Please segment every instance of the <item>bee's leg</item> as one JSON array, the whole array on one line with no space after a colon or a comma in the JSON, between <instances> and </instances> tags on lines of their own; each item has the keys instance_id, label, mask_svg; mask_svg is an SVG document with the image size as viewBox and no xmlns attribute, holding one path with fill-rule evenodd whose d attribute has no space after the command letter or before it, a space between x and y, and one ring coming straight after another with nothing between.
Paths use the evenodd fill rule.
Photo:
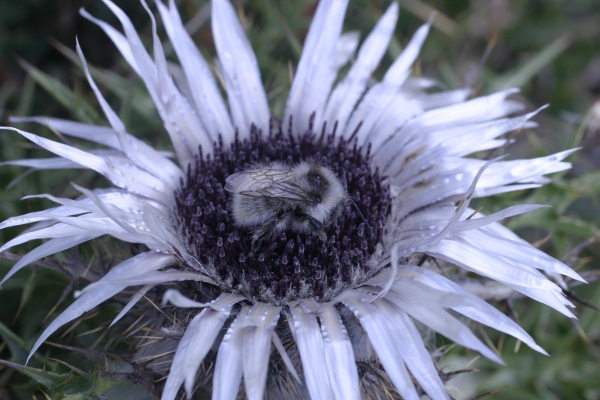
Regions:
<instances>
[{"instance_id":1,"label":"bee's leg","mask_svg":"<svg viewBox=\"0 0 600 400\"><path fill-rule=\"evenodd\" d=\"M262 243L270 238L274 229L276 224L272 221L261 226L254 230L252 239L251 248L252 252L256 252Z\"/></svg>"},{"instance_id":2,"label":"bee's leg","mask_svg":"<svg viewBox=\"0 0 600 400\"><path fill-rule=\"evenodd\" d=\"M323 223L308 215L305 216L305 217L310 226L314 233L315 232L316 232L319 239L324 242L327 240L327 234L325 233Z\"/></svg>"},{"instance_id":3,"label":"bee's leg","mask_svg":"<svg viewBox=\"0 0 600 400\"><path fill-rule=\"evenodd\" d=\"M261 226L256 228L253 233L253 236L251 245L251 249L253 253L257 251L262 243L267 240L272 236L274 232L279 230L278 226L282 219L282 217L280 216L274 218L270 221Z\"/></svg>"}]
</instances>

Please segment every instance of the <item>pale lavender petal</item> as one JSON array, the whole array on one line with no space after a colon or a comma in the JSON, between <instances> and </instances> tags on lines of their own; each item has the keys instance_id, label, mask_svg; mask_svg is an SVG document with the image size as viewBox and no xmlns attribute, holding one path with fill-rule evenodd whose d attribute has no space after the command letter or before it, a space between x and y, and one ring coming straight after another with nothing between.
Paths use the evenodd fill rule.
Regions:
<instances>
[{"instance_id":1,"label":"pale lavender petal","mask_svg":"<svg viewBox=\"0 0 600 400\"><path fill-rule=\"evenodd\" d=\"M291 375L295 378L298 383L302 383L302 382L284 346L276 332L273 332L272 342L275 347L278 351L284 363L288 369Z\"/></svg>"},{"instance_id":2,"label":"pale lavender petal","mask_svg":"<svg viewBox=\"0 0 600 400\"><path fill-rule=\"evenodd\" d=\"M107 146L117 150L122 150L121 144L116 132L111 127L88 124L79 122L43 116L36 116L32 117L11 117L10 122L33 122L47 126L51 130L60 132L62 134L83 139ZM166 151L156 151L164 157L173 157L172 152Z\"/></svg>"},{"instance_id":3,"label":"pale lavender petal","mask_svg":"<svg viewBox=\"0 0 600 400\"><path fill-rule=\"evenodd\" d=\"M94 17L85 10L86 9L80 8L80 14L84 17L100 27L115 45L121 54L136 73L140 75L139 69L134 56L133 55L129 44L127 38L107 23Z\"/></svg>"},{"instance_id":4,"label":"pale lavender petal","mask_svg":"<svg viewBox=\"0 0 600 400\"><path fill-rule=\"evenodd\" d=\"M174 289L169 289L165 291L162 297L162 305L164 306L169 303L177 307L182 308L204 308L209 306L209 303L201 303L193 300L182 294L178 290Z\"/></svg>"},{"instance_id":5,"label":"pale lavender petal","mask_svg":"<svg viewBox=\"0 0 600 400\"><path fill-rule=\"evenodd\" d=\"M354 54L358 46L360 38L360 32L356 31L350 31L352 32L347 32L340 35L336 48L336 52L334 64L334 69L338 71L350 61Z\"/></svg>"},{"instance_id":6,"label":"pale lavender petal","mask_svg":"<svg viewBox=\"0 0 600 400\"><path fill-rule=\"evenodd\" d=\"M89 71L88 66L78 41L77 42L76 49L82 63L86 77L95 94L97 99L116 134L119 140L122 150L129 159L139 168L150 173L154 176L162 179L163 182L173 182L170 191L173 191L178 185L179 178L182 177L182 171L168 159L164 157L150 146L146 144L127 133L123 123L104 98L92 77Z\"/></svg>"},{"instance_id":7,"label":"pale lavender petal","mask_svg":"<svg viewBox=\"0 0 600 400\"><path fill-rule=\"evenodd\" d=\"M509 287L543 304L550 306L569 318L577 319L576 317L567 307L575 308L574 306L565 296L558 285L556 290L546 290L524 286L514 283L504 283Z\"/></svg>"},{"instance_id":8,"label":"pale lavender petal","mask_svg":"<svg viewBox=\"0 0 600 400\"><path fill-rule=\"evenodd\" d=\"M13 275L27 265L40 259L73 247L77 245L91 240L97 237L101 236L101 234L82 234L80 235L76 235L51 239L39 246L22 257L9 271L0 283L0 285L3 283Z\"/></svg>"},{"instance_id":9,"label":"pale lavender petal","mask_svg":"<svg viewBox=\"0 0 600 400\"><path fill-rule=\"evenodd\" d=\"M90 197L77 200L64 199L45 194L25 197L47 198L64 206L11 219L0 225L0 228L39 221L47 221L46 225L36 225L28 231L26 236L19 239L24 241L42 238L55 237L58 231L63 232L59 236L67 236L71 234L91 234L95 237L100 235L109 234L127 241L134 242L146 243L153 248L168 249L174 246L180 246L174 235L168 232L168 212L153 201L146 199L142 200L133 195L112 189L91 191L75 186ZM70 230L65 231L60 225L48 226L57 222L62 222L80 229L84 231ZM156 219L164 220L165 224L158 227L148 223L151 215ZM78 217L72 218L65 218L77 214L83 214Z\"/></svg>"},{"instance_id":10,"label":"pale lavender petal","mask_svg":"<svg viewBox=\"0 0 600 400\"><path fill-rule=\"evenodd\" d=\"M327 103L324 119L332 124L337 120L339 132L345 132L347 122L350 115L361 95L366 89L369 77L379 63L388 45L394 30L398 16L398 3L392 3L375 27L371 33L365 40L360 49L359 53L355 62L346 76L334 89Z\"/></svg>"},{"instance_id":11,"label":"pale lavender petal","mask_svg":"<svg viewBox=\"0 0 600 400\"><path fill-rule=\"evenodd\" d=\"M99 287L118 286L124 287L140 285L155 285L180 281L202 281L210 283L215 283L212 279L198 273L194 272L183 271L175 269L168 269L163 271L152 271L139 275L135 275L124 278L110 279L103 279L95 282L87 286L82 290L77 292L77 294L84 294Z\"/></svg>"},{"instance_id":12,"label":"pale lavender petal","mask_svg":"<svg viewBox=\"0 0 600 400\"><path fill-rule=\"evenodd\" d=\"M492 149L503 145L506 141L502 139L496 139L501 135L517 129L526 129L534 127L535 123L527 121L540 111L536 111L519 117L498 119L498 120L448 126L444 125L427 128L419 131L419 139L404 145L388 168L391 172L394 183L405 188L408 182L419 179L427 180L443 167L445 171L450 171L461 167L475 160L468 160L452 156L464 156L479 151ZM441 166L439 160L442 156L446 159Z\"/></svg>"},{"instance_id":13,"label":"pale lavender petal","mask_svg":"<svg viewBox=\"0 0 600 400\"><path fill-rule=\"evenodd\" d=\"M550 207L545 205L531 204L523 204L508 207L496 213L488 215L477 214L473 217L467 220L462 220L451 229L453 233L468 231L476 229L481 227L501 220L507 218L529 212L542 208Z\"/></svg>"},{"instance_id":14,"label":"pale lavender petal","mask_svg":"<svg viewBox=\"0 0 600 400\"><path fill-rule=\"evenodd\" d=\"M417 58L429 32L433 20L431 17L428 22L420 27L413 35L408 45L403 50L399 57L394 62L385 75L383 81L392 85L400 85L404 83L410 72L410 68Z\"/></svg>"},{"instance_id":15,"label":"pale lavender petal","mask_svg":"<svg viewBox=\"0 0 600 400\"><path fill-rule=\"evenodd\" d=\"M325 0L319 2L316 13L308 33L287 102L284 120L286 124L292 116L293 122L292 130L294 134L302 134L308 129L311 115L315 114L315 127L319 132L323 121L325 105L336 76L335 62L336 48L341 32L345 12L348 2L347 0Z\"/></svg>"},{"instance_id":16,"label":"pale lavender petal","mask_svg":"<svg viewBox=\"0 0 600 400\"><path fill-rule=\"evenodd\" d=\"M465 89L441 93L437 95L423 94L415 95L403 91L398 94L381 109L377 111L380 115L370 128L371 130L370 143L374 152L379 152L381 146L389 146L401 150L398 158L404 161L405 155L417 154L424 149L424 143L430 149L440 146L449 147L450 142L446 137L451 129L445 128L443 125L419 130L419 140L403 143L400 148L396 142L411 134L403 131L400 137L396 137L395 133L400 131L414 119L428 110L433 109L432 103L439 103L439 107L445 107L463 102L469 93ZM483 129L474 144L470 141L471 153L477 151L479 147L485 149L490 147L490 139L486 142ZM475 128L471 129L468 124L462 124L454 130L463 133L476 130ZM418 157L411 156L411 164L422 165ZM452 155L452 149L447 150L447 155Z\"/></svg>"},{"instance_id":17,"label":"pale lavender petal","mask_svg":"<svg viewBox=\"0 0 600 400\"><path fill-rule=\"evenodd\" d=\"M237 317L243 319L244 330L242 339L243 343L242 357L243 377L247 396L249 400L260 400L264 398L264 395L270 355L272 334L280 315L280 308L261 303L257 303L249 310L247 315Z\"/></svg>"},{"instance_id":18,"label":"pale lavender petal","mask_svg":"<svg viewBox=\"0 0 600 400\"><path fill-rule=\"evenodd\" d=\"M218 351L213 380L213 387L212 400L234 400L237 395L243 372L242 358L244 329L240 329L242 324L239 315L232 323L224 336ZM248 306L243 306L240 315L242 316L248 313Z\"/></svg>"},{"instance_id":19,"label":"pale lavender petal","mask_svg":"<svg viewBox=\"0 0 600 400\"><path fill-rule=\"evenodd\" d=\"M411 166L393 166L389 168L406 168L394 181L401 193L400 204L408 210L415 207L408 204L417 204L421 207L426 204L430 204L444 198L449 199L463 192L470 183L481 167L485 164L484 160L458 158L446 156L446 148L438 147L427 155L429 161L425 162L421 159L419 164L414 160L410 162ZM576 150L570 150L545 157L528 160L522 160L500 161L489 167L482 175L478 183L474 196L481 197L538 186L548 182L544 175L564 170L570 168L570 164L561 161ZM398 155L397 159L404 157L411 158L405 154ZM427 182L427 186L417 184L420 182ZM421 168L423 172L414 170L415 167ZM409 179L404 182L402 176Z\"/></svg>"},{"instance_id":20,"label":"pale lavender petal","mask_svg":"<svg viewBox=\"0 0 600 400\"><path fill-rule=\"evenodd\" d=\"M12 217L0 223L0 229L32 223L41 221L45 221L52 218L51 215L62 216L67 216L85 213L80 207L66 207L62 206L60 207L50 208L46 210L25 214L21 216Z\"/></svg>"},{"instance_id":21,"label":"pale lavender petal","mask_svg":"<svg viewBox=\"0 0 600 400\"><path fill-rule=\"evenodd\" d=\"M27 167L38 170L66 169L74 169L85 168L85 167L70 160L63 158L44 158L42 159L25 159L0 162L0 166L9 165Z\"/></svg>"},{"instance_id":22,"label":"pale lavender petal","mask_svg":"<svg viewBox=\"0 0 600 400\"><path fill-rule=\"evenodd\" d=\"M147 232L143 230L138 232L125 230L110 219L105 217L100 217L90 214L77 217L61 217L48 214L46 216L55 221L60 223L34 230L26 232L6 243L0 248L0 252L4 251L13 246L24 243L31 240L71 236L73 235L92 234L110 235L124 241L134 243L143 243L154 249L168 251L170 247L164 243L159 241Z\"/></svg>"},{"instance_id":23,"label":"pale lavender petal","mask_svg":"<svg viewBox=\"0 0 600 400\"><path fill-rule=\"evenodd\" d=\"M565 264L527 243L488 235L480 230L475 231L467 231L461 232L458 236L463 240L473 246L485 251L489 254L501 259L505 258L518 263L532 266L550 273L556 273L564 275L581 282L586 282L579 274ZM483 218L475 218L469 221L477 221ZM509 247L511 251L506 251Z\"/></svg>"},{"instance_id":24,"label":"pale lavender petal","mask_svg":"<svg viewBox=\"0 0 600 400\"><path fill-rule=\"evenodd\" d=\"M220 298L229 304L222 311L218 311L212 308L207 308L197 315L190 321L184 334L177 348L162 396L160 400L170 400L175 399L181 385L185 380L185 389L188 397L191 397L197 372L204 358L208 353L212 347L217 336L221 330L230 313L231 307L239 301L238 297L228 299L229 295L224 295Z\"/></svg>"},{"instance_id":25,"label":"pale lavender petal","mask_svg":"<svg viewBox=\"0 0 600 400\"><path fill-rule=\"evenodd\" d=\"M404 357L406 364L414 377L419 383L426 393L434 400L442 399L446 400L450 399L443 384L420 334L407 314L384 299L380 299L370 303L376 308L379 315L381 315L381 321L389 321L390 329L395 333L394 338L394 343Z\"/></svg>"},{"instance_id":26,"label":"pale lavender petal","mask_svg":"<svg viewBox=\"0 0 600 400\"><path fill-rule=\"evenodd\" d=\"M387 138L394 134L394 131L382 131L373 129L381 115L396 98L399 94L401 86L409 73L409 67L414 61L427 35L430 25L429 23L419 28L404 51L394 62L386 74L383 82L375 85L368 90L351 116L347 126L346 133L351 134L357 131L357 136L360 144L366 144L372 139L372 135L383 135ZM404 96L399 95L400 99Z\"/></svg>"},{"instance_id":27,"label":"pale lavender petal","mask_svg":"<svg viewBox=\"0 0 600 400\"><path fill-rule=\"evenodd\" d=\"M300 306L295 307L290 307L290 314L288 314L288 321L299 351L302 363L304 378L307 388L312 400L328 400L334 398L333 391L333 386L329 380L329 376L324 355L324 344L319 325L315 315L304 311Z\"/></svg>"},{"instance_id":28,"label":"pale lavender petal","mask_svg":"<svg viewBox=\"0 0 600 400\"><path fill-rule=\"evenodd\" d=\"M126 189L134 193L140 194L158 201L163 201L168 204L172 201L172 194L167 192L163 182L158 181L152 176L138 169L131 165L129 166L120 162L115 158L104 159L76 148L46 139L36 135L11 127L0 127L2 129L12 130L27 138L34 143L45 149L58 155L71 160L95 171L103 175L115 185ZM147 182L154 183L155 187L148 186Z\"/></svg>"},{"instance_id":29,"label":"pale lavender petal","mask_svg":"<svg viewBox=\"0 0 600 400\"><path fill-rule=\"evenodd\" d=\"M397 271L399 276L404 276L411 280L423 282L424 284L436 289L457 294L464 298L464 303L457 305L450 304L449 307L454 310L473 320L510 335L520 340L533 349L543 354L547 354L519 325L494 307L478 297L462 288L457 284L442 276L425 268L406 265Z\"/></svg>"},{"instance_id":30,"label":"pale lavender petal","mask_svg":"<svg viewBox=\"0 0 600 400\"><path fill-rule=\"evenodd\" d=\"M523 106L515 101L506 100L508 96L516 92L515 90L505 90L505 91L436 109L426 111L407 122L393 137L389 142L378 141L378 142L386 145L378 145L373 154L388 162L381 165L384 172L395 173L398 169L397 165L399 160L395 159L399 153L403 153L404 158L411 152L401 152L413 139L428 149L428 137L422 134L423 130L428 128L439 129L437 125L448 126L457 125L464 126L469 124L488 121L505 116L520 110ZM388 136L395 132L385 132Z\"/></svg>"},{"instance_id":31,"label":"pale lavender petal","mask_svg":"<svg viewBox=\"0 0 600 400\"><path fill-rule=\"evenodd\" d=\"M472 93L472 90L468 88L462 88L458 89L449 90L431 93L425 92L418 93L415 97L422 106L424 110L428 110L436 108L439 108L466 101ZM404 90L406 85L402 86Z\"/></svg>"},{"instance_id":32,"label":"pale lavender petal","mask_svg":"<svg viewBox=\"0 0 600 400\"><path fill-rule=\"evenodd\" d=\"M171 77L167 74L166 63L155 29L153 29L155 60L150 57L131 22L124 12L110 0L103 0L120 21L124 29L128 48L134 59L137 66L137 72L144 81L149 92L160 114L166 129L170 136L181 166L187 166L193 159L195 153L201 145L205 152L212 147L212 140L185 99L177 89ZM101 29L105 29L105 25L100 25Z\"/></svg>"},{"instance_id":33,"label":"pale lavender petal","mask_svg":"<svg viewBox=\"0 0 600 400\"><path fill-rule=\"evenodd\" d=\"M356 316L367 333L370 340L387 374L393 383L395 388L405 400L417 400L420 398L417 393L416 389L406 368L403 355L398 347L396 347L392 332L388 329L389 325L385 317L371 303L364 303L357 299L348 297L342 301Z\"/></svg>"},{"instance_id":34,"label":"pale lavender petal","mask_svg":"<svg viewBox=\"0 0 600 400\"><path fill-rule=\"evenodd\" d=\"M212 22L213 33L219 59L221 65L234 125L238 128L240 133L244 136L248 134L252 123L265 133L269 132L270 114L266 95L261 80L257 61L249 42L231 4L226 0L212 0L213 9Z\"/></svg>"},{"instance_id":35,"label":"pale lavender petal","mask_svg":"<svg viewBox=\"0 0 600 400\"><path fill-rule=\"evenodd\" d=\"M415 319L419 321L435 331L445 336L451 340L465 347L479 352L489 359L498 363L503 364L502 360L492 351L479 340L473 333L470 328L462 323L443 309L444 303L438 303L439 307L430 306L426 306L420 303L418 299L408 298L402 291L398 290L387 295L386 298L388 299Z\"/></svg>"},{"instance_id":36,"label":"pale lavender petal","mask_svg":"<svg viewBox=\"0 0 600 400\"><path fill-rule=\"evenodd\" d=\"M60 157L53 158L47 158L25 159L0 162L0 166L9 165L29 167L35 170L66 169L77 169L86 168L86 167L71 160ZM88 153L104 159L116 159L123 157L123 153L114 150L100 149L90 149ZM162 152L156 152L162 157L166 157L170 156L170 153ZM157 162L161 162L158 159ZM177 174L172 175L176 176Z\"/></svg>"},{"instance_id":37,"label":"pale lavender petal","mask_svg":"<svg viewBox=\"0 0 600 400\"><path fill-rule=\"evenodd\" d=\"M33 231L25 232L9 241L3 244L0 248L0 253L13 247L27 242L33 240L41 239L58 238L69 237L83 235L88 235L92 233L83 229L65 224L56 224L51 226Z\"/></svg>"},{"instance_id":38,"label":"pale lavender petal","mask_svg":"<svg viewBox=\"0 0 600 400\"><path fill-rule=\"evenodd\" d=\"M234 137L234 129L226 107L212 74L210 67L197 48L184 27L176 6L174 0L169 0L169 8L165 7L160 1L156 2L168 35L181 63L194 100L198 115L208 131L220 134L227 145Z\"/></svg>"},{"instance_id":39,"label":"pale lavender petal","mask_svg":"<svg viewBox=\"0 0 600 400\"><path fill-rule=\"evenodd\" d=\"M142 211L142 216L145 227L148 231L148 234L158 242L174 250L184 249L184 246L181 242L180 238L172 228L172 223L171 216L160 211L148 204L146 204ZM183 255L178 252L179 256Z\"/></svg>"},{"instance_id":40,"label":"pale lavender petal","mask_svg":"<svg viewBox=\"0 0 600 400\"><path fill-rule=\"evenodd\" d=\"M117 322L131 310L147 292L156 285L147 285L135 293L132 297L119 313L113 320L109 326L113 326Z\"/></svg>"},{"instance_id":41,"label":"pale lavender petal","mask_svg":"<svg viewBox=\"0 0 600 400\"><path fill-rule=\"evenodd\" d=\"M573 149L554 154L549 156L526 160L517 160L505 161L491 167L482 177L480 184L480 188L493 187L510 184L514 182L523 183L546 183L546 180L539 180L539 177L544 175L562 171L570 168L572 164L561 161L577 150ZM488 195L489 191L480 195Z\"/></svg>"},{"instance_id":42,"label":"pale lavender petal","mask_svg":"<svg viewBox=\"0 0 600 400\"><path fill-rule=\"evenodd\" d=\"M329 380L332 385L333 389L334 398L342 400L349 400L353 399L360 400L360 393L357 368L352 346L345 327L342 322L338 313L334 306L325 306L319 314L323 336L324 352L325 360L329 376Z\"/></svg>"},{"instance_id":43,"label":"pale lavender petal","mask_svg":"<svg viewBox=\"0 0 600 400\"><path fill-rule=\"evenodd\" d=\"M18 123L29 122L35 122L39 124L44 125L63 134L91 141L119 150L121 150L121 145L115 131L110 127L87 124L79 122L43 116L37 116L33 117L11 117L9 121Z\"/></svg>"},{"instance_id":44,"label":"pale lavender petal","mask_svg":"<svg viewBox=\"0 0 600 400\"><path fill-rule=\"evenodd\" d=\"M431 126L452 123L456 123L465 124L473 122L477 122L488 121L505 116L523 108L522 104L507 99L507 97L518 92L516 89L508 89L503 91L480 97L441 108L430 110L419 116L412 124L416 126Z\"/></svg>"},{"instance_id":45,"label":"pale lavender petal","mask_svg":"<svg viewBox=\"0 0 600 400\"><path fill-rule=\"evenodd\" d=\"M499 260L492 255L479 249L455 240L444 240L428 249L426 253L434 257L446 260L461 267L500 282L516 284L526 287L551 291L559 289L555 284L551 282L538 271L528 266L507 259Z\"/></svg>"},{"instance_id":46,"label":"pale lavender petal","mask_svg":"<svg viewBox=\"0 0 600 400\"><path fill-rule=\"evenodd\" d=\"M156 210L164 215L169 215L171 209L163 206L152 199L137 196L116 188L88 190L77 185L72 185L87 196L75 200L64 198L60 198L47 194L25 196L23 199L34 198L45 198L65 206L46 210L45 213L52 215L65 216L87 212L102 214L104 209L111 208L110 214L119 216L122 220L133 220L139 223L144 208L149 206ZM98 206L100 202L104 205L102 207Z\"/></svg>"},{"instance_id":47,"label":"pale lavender petal","mask_svg":"<svg viewBox=\"0 0 600 400\"><path fill-rule=\"evenodd\" d=\"M86 189L75 184L73 184L73 187L92 200L94 204L98 209L100 213L106 216L125 231L131 233L137 232L136 230L121 219L118 212L120 210L115 210L108 205L101 201L101 199L92 191Z\"/></svg>"}]
</instances>

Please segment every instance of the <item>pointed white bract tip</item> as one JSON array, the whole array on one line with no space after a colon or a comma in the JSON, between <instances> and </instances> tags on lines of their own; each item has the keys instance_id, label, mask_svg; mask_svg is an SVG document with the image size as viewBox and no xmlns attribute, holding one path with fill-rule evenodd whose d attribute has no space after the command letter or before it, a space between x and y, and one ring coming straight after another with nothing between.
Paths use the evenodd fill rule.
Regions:
<instances>
[{"instance_id":1,"label":"pointed white bract tip","mask_svg":"<svg viewBox=\"0 0 600 400\"><path fill-rule=\"evenodd\" d=\"M550 105L549 103L546 104L541 106L535 111L538 112L547 108L551 106Z\"/></svg>"},{"instance_id":2,"label":"pointed white bract tip","mask_svg":"<svg viewBox=\"0 0 600 400\"><path fill-rule=\"evenodd\" d=\"M583 283L586 284L588 283L581 275L574 270L567 266L563 264L565 268L559 272L560 274L568 277L572 279Z\"/></svg>"},{"instance_id":3,"label":"pointed white bract tip","mask_svg":"<svg viewBox=\"0 0 600 400\"><path fill-rule=\"evenodd\" d=\"M536 344L535 346L530 346L532 349L544 355L549 357L551 355L541 347Z\"/></svg>"},{"instance_id":4,"label":"pointed white bract tip","mask_svg":"<svg viewBox=\"0 0 600 400\"><path fill-rule=\"evenodd\" d=\"M435 10L431 12L427 22L427 25L431 26L433 22L434 21L436 16L438 15L438 11L436 10Z\"/></svg>"},{"instance_id":5,"label":"pointed white bract tip","mask_svg":"<svg viewBox=\"0 0 600 400\"><path fill-rule=\"evenodd\" d=\"M28 117L14 116L10 116L9 118L9 122L14 123L18 123L27 122L31 119Z\"/></svg>"}]
</instances>

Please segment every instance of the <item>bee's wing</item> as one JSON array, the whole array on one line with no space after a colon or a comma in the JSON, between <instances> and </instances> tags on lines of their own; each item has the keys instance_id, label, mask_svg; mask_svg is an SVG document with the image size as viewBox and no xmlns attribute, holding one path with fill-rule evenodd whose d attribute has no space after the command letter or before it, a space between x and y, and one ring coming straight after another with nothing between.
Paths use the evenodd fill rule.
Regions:
<instances>
[{"instance_id":1,"label":"bee's wing","mask_svg":"<svg viewBox=\"0 0 600 400\"><path fill-rule=\"evenodd\" d=\"M298 186L290 182L282 181L284 182L278 182L268 186L261 191L261 194L266 197L279 199L284 200L291 202L309 202L310 200L305 191Z\"/></svg>"},{"instance_id":2,"label":"bee's wing","mask_svg":"<svg viewBox=\"0 0 600 400\"><path fill-rule=\"evenodd\" d=\"M289 169L270 169L264 168L262 169L248 170L233 174L226 178L226 183L224 189L232 193L253 192L257 192L256 196L265 196L261 193L266 188L289 179L293 176L293 172Z\"/></svg>"},{"instance_id":3,"label":"bee's wing","mask_svg":"<svg viewBox=\"0 0 600 400\"><path fill-rule=\"evenodd\" d=\"M309 200L301 189L296 185L288 182L292 176L296 173L289 169L281 169L265 168L263 169L248 170L230 175L226 180L225 190L247 196L252 197L261 197L276 198L289 201L300 202Z\"/></svg>"}]
</instances>

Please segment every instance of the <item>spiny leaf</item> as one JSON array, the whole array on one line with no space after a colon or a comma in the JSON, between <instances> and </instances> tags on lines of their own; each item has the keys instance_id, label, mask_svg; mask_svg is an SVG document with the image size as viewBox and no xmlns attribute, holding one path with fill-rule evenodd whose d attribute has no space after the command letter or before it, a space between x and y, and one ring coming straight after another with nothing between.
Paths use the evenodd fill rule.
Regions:
<instances>
[{"instance_id":1,"label":"spiny leaf","mask_svg":"<svg viewBox=\"0 0 600 400\"><path fill-rule=\"evenodd\" d=\"M86 386L86 381L88 377L84 376L76 376L71 372L64 374L60 374L48 371L26 366L4 360L0 360L0 364L13 369L29 377L38 383L49 389L52 389L60 386L65 389L69 388L73 385L80 387Z\"/></svg>"},{"instance_id":2,"label":"spiny leaf","mask_svg":"<svg viewBox=\"0 0 600 400\"><path fill-rule=\"evenodd\" d=\"M79 369L66 365L72 370L62 374L25 366L0 359L0 364L13 369L25 375L46 388L51 399L80 400L95 398L126 399L150 399L155 397L144 385L132 383L129 373L115 373L111 374L103 373L97 370L89 374L84 373Z\"/></svg>"}]
</instances>

